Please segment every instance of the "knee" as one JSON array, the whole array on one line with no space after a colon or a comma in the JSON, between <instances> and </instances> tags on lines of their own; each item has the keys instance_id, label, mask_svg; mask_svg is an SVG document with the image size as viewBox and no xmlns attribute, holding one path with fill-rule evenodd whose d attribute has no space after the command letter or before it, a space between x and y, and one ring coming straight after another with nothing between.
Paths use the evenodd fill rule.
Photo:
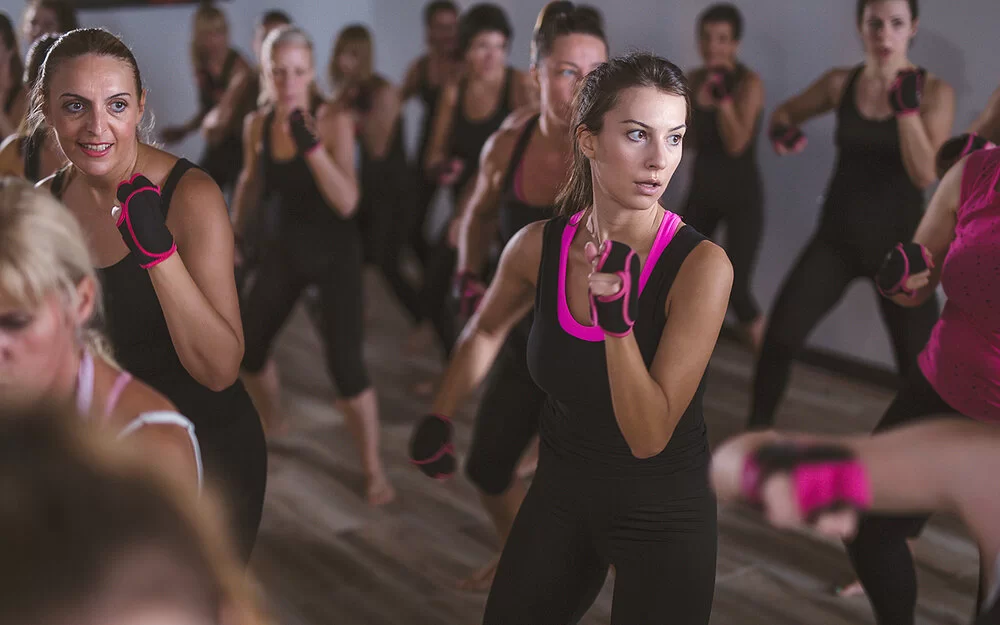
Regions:
<instances>
[{"instance_id":1,"label":"knee","mask_svg":"<svg viewBox=\"0 0 1000 625\"><path fill-rule=\"evenodd\" d=\"M494 497L499 496L506 492L512 481L514 468L494 458L484 457L487 456L474 447L465 464L465 473L467 477L483 494Z\"/></svg>"}]
</instances>

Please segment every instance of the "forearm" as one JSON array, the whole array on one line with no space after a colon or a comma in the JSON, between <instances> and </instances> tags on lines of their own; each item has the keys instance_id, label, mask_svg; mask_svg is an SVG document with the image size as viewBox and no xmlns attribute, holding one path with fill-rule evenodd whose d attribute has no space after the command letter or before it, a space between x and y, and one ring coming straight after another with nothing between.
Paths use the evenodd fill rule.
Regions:
<instances>
[{"instance_id":1,"label":"forearm","mask_svg":"<svg viewBox=\"0 0 1000 625\"><path fill-rule=\"evenodd\" d=\"M918 188L923 189L929 186L937 179L935 167L935 160L937 148L931 140L924 123L918 114L909 114L897 118L900 138L902 159L907 173L912 181Z\"/></svg>"},{"instance_id":2,"label":"forearm","mask_svg":"<svg viewBox=\"0 0 1000 625\"><path fill-rule=\"evenodd\" d=\"M242 328L234 328L212 305L192 278L179 254L175 253L169 258L149 270L149 275L165 318L172 342L181 363L191 376L201 384L213 390L220 391L230 386L236 381L243 356Z\"/></svg>"},{"instance_id":3,"label":"forearm","mask_svg":"<svg viewBox=\"0 0 1000 625\"><path fill-rule=\"evenodd\" d=\"M733 157L738 157L745 151L752 137L753 125L746 127L741 123L733 100L729 98L719 102L717 109L717 118L719 126L720 135L727 153Z\"/></svg>"},{"instance_id":4,"label":"forearm","mask_svg":"<svg viewBox=\"0 0 1000 625\"><path fill-rule=\"evenodd\" d=\"M454 414L465 398L480 385L492 366L505 338L504 336L492 335L478 329L478 318L474 316L466 326L454 348L451 359L433 403L433 412L449 416Z\"/></svg>"},{"instance_id":5,"label":"forearm","mask_svg":"<svg viewBox=\"0 0 1000 625\"><path fill-rule=\"evenodd\" d=\"M354 177L338 166L326 149L319 148L313 150L307 154L306 161L324 199L342 218L350 218L356 211L360 195L357 183Z\"/></svg>"},{"instance_id":6,"label":"forearm","mask_svg":"<svg viewBox=\"0 0 1000 625\"><path fill-rule=\"evenodd\" d=\"M232 204L232 219L234 234L238 240L243 237L246 227L246 223L249 218L249 214L254 208L261 193L259 180L245 170L239 176L234 192Z\"/></svg>"},{"instance_id":7,"label":"forearm","mask_svg":"<svg viewBox=\"0 0 1000 625\"><path fill-rule=\"evenodd\" d=\"M680 414L674 414L662 388L650 375L633 334L620 338L605 335L605 348L608 373L615 416L620 429L634 456L638 458L647 458L658 454L665 448L672 435Z\"/></svg>"}]
</instances>

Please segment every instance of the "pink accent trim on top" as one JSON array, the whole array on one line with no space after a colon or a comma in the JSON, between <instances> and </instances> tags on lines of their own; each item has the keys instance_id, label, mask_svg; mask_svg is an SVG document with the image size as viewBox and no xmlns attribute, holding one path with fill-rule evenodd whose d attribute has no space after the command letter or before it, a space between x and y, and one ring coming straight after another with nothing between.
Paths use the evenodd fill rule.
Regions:
<instances>
[{"instance_id":1,"label":"pink accent trim on top","mask_svg":"<svg viewBox=\"0 0 1000 625\"><path fill-rule=\"evenodd\" d=\"M123 371L118 376L109 392L107 400L105 405L104 416L110 416L117 404L123 392L132 379L131 374Z\"/></svg>"},{"instance_id":2,"label":"pink accent trim on top","mask_svg":"<svg viewBox=\"0 0 1000 625\"><path fill-rule=\"evenodd\" d=\"M565 332L581 340L592 342L604 341L605 331L597 325L584 325L575 319L569 309L566 294L566 282L569 250L583 215L582 210L571 217L563 232L560 244L557 289L557 315L559 323ZM681 221L679 216L666 210L664 216L645 264L640 272L639 291L640 296L659 258L676 233Z\"/></svg>"}]
</instances>

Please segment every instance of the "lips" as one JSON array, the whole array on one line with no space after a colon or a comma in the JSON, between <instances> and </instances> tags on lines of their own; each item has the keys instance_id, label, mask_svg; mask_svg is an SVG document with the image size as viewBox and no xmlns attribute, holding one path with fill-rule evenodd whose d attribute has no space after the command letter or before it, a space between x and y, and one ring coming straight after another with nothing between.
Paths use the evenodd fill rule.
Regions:
<instances>
[{"instance_id":1,"label":"lips","mask_svg":"<svg viewBox=\"0 0 1000 625\"><path fill-rule=\"evenodd\" d=\"M113 143L86 143L78 142L78 146L83 153L88 156L97 158L106 155L114 145Z\"/></svg>"},{"instance_id":2,"label":"lips","mask_svg":"<svg viewBox=\"0 0 1000 625\"><path fill-rule=\"evenodd\" d=\"M654 195L659 192L660 188L662 187L662 183L656 180L650 179L646 179L648 180L636 181L635 184L640 192L645 195Z\"/></svg>"}]
</instances>

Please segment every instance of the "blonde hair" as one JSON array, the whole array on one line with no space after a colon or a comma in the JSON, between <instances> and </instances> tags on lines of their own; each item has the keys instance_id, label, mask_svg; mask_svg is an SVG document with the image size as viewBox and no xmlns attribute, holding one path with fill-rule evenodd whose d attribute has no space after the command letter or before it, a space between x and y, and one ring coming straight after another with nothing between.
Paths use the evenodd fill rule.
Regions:
<instances>
[{"instance_id":1,"label":"blonde hair","mask_svg":"<svg viewBox=\"0 0 1000 625\"><path fill-rule=\"evenodd\" d=\"M229 26L228 21L223 11L209 2L203 2L195 12L192 19L192 33L191 50L192 62L196 70L202 69L204 65L204 60L197 44L196 33L200 27L208 27L221 26L221 28L228 36L229 30Z\"/></svg>"},{"instance_id":2,"label":"blonde hair","mask_svg":"<svg viewBox=\"0 0 1000 625\"><path fill-rule=\"evenodd\" d=\"M276 28L269 33L264 40L261 50L261 60L262 86L258 100L258 105L263 106L274 100L271 81L267 74L269 66L273 64L275 51L282 46L296 46L307 49L315 67L315 60L314 47L311 39L305 31L295 26L288 25ZM310 98L314 104L323 99L315 80L310 84Z\"/></svg>"},{"instance_id":3,"label":"blonde hair","mask_svg":"<svg viewBox=\"0 0 1000 625\"><path fill-rule=\"evenodd\" d=\"M69 210L47 192L35 188L25 181L17 178L0 178L0 289L22 306L35 308L47 297L55 292L66 310L74 310L78 304L77 286L87 277L99 285L96 272L79 223ZM113 362L110 346L99 331L89 324L79 329L79 340L91 352ZM100 318L101 308L100 289L96 288L93 319Z\"/></svg>"},{"instance_id":4,"label":"blonde hair","mask_svg":"<svg viewBox=\"0 0 1000 625\"><path fill-rule=\"evenodd\" d=\"M360 66L357 79L358 84L364 84L370 79L373 73L373 43L372 36L368 28L361 24L353 24L344 28L338 35L335 41L328 68L329 77L333 85L339 85L345 78L337 65L337 59L345 50L349 46L360 46Z\"/></svg>"}]
</instances>

